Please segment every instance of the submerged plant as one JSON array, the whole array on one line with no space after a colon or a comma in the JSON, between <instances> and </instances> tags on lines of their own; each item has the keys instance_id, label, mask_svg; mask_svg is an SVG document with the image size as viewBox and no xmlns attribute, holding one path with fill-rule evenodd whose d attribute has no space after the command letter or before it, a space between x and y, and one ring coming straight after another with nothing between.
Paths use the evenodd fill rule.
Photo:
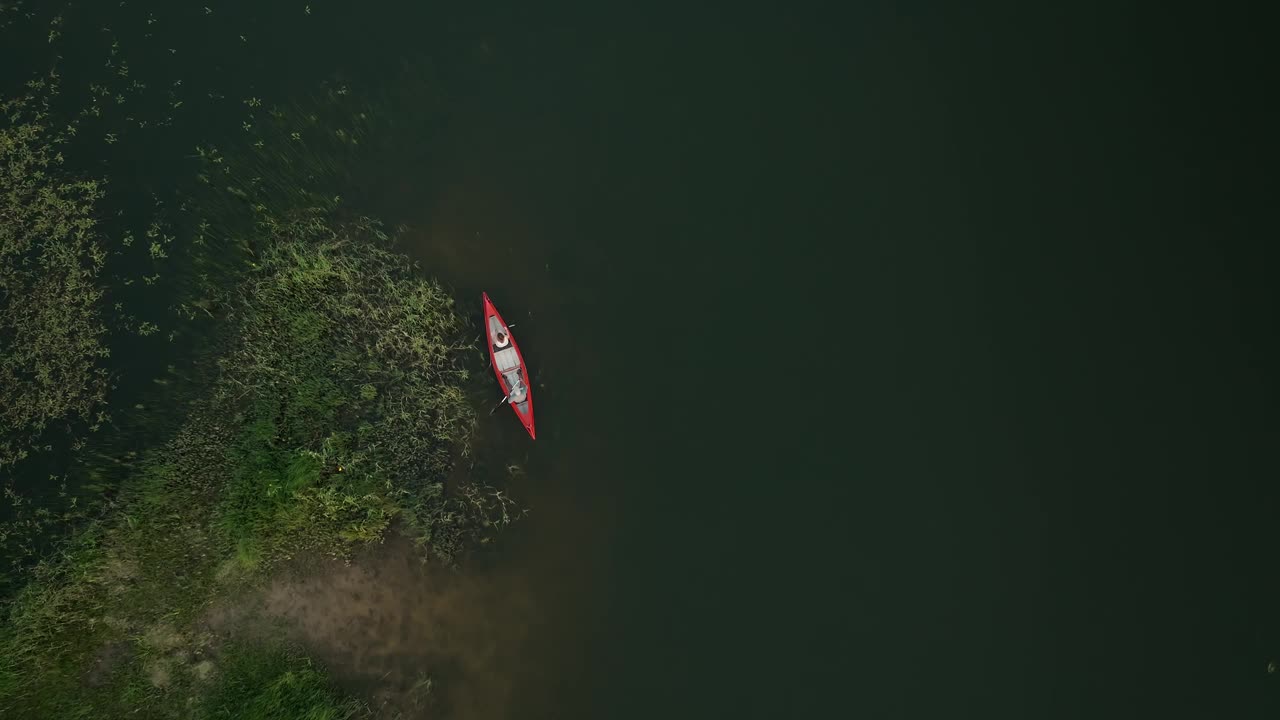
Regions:
<instances>
[{"instance_id":1,"label":"submerged plant","mask_svg":"<svg viewBox=\"0 0 1280 720\"><path fill-rule=\"evenodd\" d=\"M67 136L51 129L47 96L56 90L56 77L30 82L30 94L0 104L0 469L23 459L39 441L45 428L52 423L99 425L94 420L111 382L101 360L110 354L102 339L106 331L99 308L103 293L98 277L108 256L96 227L95 208L105 191L101 180L67 177L61 168L64 161L60 148Z\"/></svg>"},{"instance_id":2,"label":"submerged plant","mask_svg":"<svg viewBox=\"0 0 1280 720\"><path fill-rule=\"evenodd\" d=\"M508 494L450 471L468 449L475 414L461 387L468 377L460 359L470 347L448 292L416 271L375 221L337 221L342 195L359 196L350 161L375 139L373 113L342 83L317 101L277 104L267 88L223 89L244 103L221 102L231 131L216 139L185 136L175 158L198 144L201 188L157 197L135 179L113 186L112 208L103 208L105 179L70 173L63 153L98 169L127 156L177 118L215 106L224 93L156 72L103 26L110 53L83 107L61 108L70 122L48 108L59 84L52 73L0 109L0 476L35 447L47 447L55 425L74 429L73 450L86 446L80 432L112 424L117 445L94 436L79 486L111 489L89 515L60 474L43 483L70 507L65 512L5 485L3 503L17 520L0 523L0 548L19 546L14 565L30 563L24 588L0 584L7 624L0 626L0 717L349 717L367 710L338 696L306 658L289 653L266 656L230 646L214 663L196 630L211 604L259 580L276 564L303 556L348 556L361 543L378 542L395 523L446 566L523 514ZM108 415L105 400L112 383L106 333L135 370L131 348L181 337L186 322L203 322L200 348L154 381L155 394L112 399L118 408ZM76 529L48 551L32 541L56 526ZM147 217L120 217L121 195L150 204ZM435 681L424 675L413 689L414 705L430 703ZM166 11L163 24L147 12L145 26L164 31L179 17ZM76 42L58 20L56 45ZM173 314L163 319L147 311L168 306ZM190 56L176 41L168 55Z\"/></svg>"},{"instance_id":3,"label":"submerged plant","mask_svg":"<svg viewBox=\"0 0 1280 720\"><path fill-rule=\"evenodd\" d=\"M493 525L480 511L493 506L448 499L442 483L458 451L465 452L475 415L460 386L467 375L459 360L467 349L451 299L439 285L416 276L407 259L385 247L389 238L370 220L334 228L319 214L301 214L283 222L269 222L270 241L258 256L258 272L240 297L225 301L242 325L237 346L221 360L224 381L217 394L226 403L250 403L242 410L248 430L238 448L242 474L233 476L227 502L227 531L286 549L304 537L327 537L327 549L337 553L344 544L377 538L397 515L417 526L431 548L448 563L462 547L467 534Z\"/></svg>"},{"instance_id":4,"label":"submerged plant","mask_svg":"<svg viewBox=\"0 0 1280 720\"><path fill-rule=\"evenodd\" d=\"M60 559L37 566L27 587L10 607L10 625L0 628L0 714L10 709L31 717L58 717L91 707L102 716L115 716L140 704L162 710L166 693L193 692L195 665L167 649L156 654L155 630L188 639L192 625L215 599L233 594L280 561L301 556L347 556L359 544L379 541L397 519L440 561L449 564L474 540L482 540L519 516L513 501L496 489L468 484L445 486L455 458L466 451L475 416L460 387L466 375L458 360L468 347L450 296L438 285L417 275L408 260L386 247L390 239L370 220L336 226L320 214L303 213L264 229L257 270L221 299L230 330L218 363L220 372L171 440L131 461L113 513L99 519L65 546ZM233 668L224 668L220 687L204 707L248 717L278 701L328 708L318 674L298 693L297 676L236 680ZM123 644L138 646L120 678L100 689L85 688L80 678L100 648Z\"/></svg>"}]
</instances>

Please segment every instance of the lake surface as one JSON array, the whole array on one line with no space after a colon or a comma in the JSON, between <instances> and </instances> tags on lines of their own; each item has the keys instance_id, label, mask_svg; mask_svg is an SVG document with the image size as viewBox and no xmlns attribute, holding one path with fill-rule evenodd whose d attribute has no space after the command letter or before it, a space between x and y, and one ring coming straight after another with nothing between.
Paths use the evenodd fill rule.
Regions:
<instances>
[{"instance_id":1,"label":"lake surface","mask_svg":"<svg viewBox=\"0 0 1280 720\"><path fill-rule=\"evenodd\" d=\"M767 14L730 17L569 14L560 18L470 18L479 58L456 70L461 96L423 164L447 168L437 191L421 197L410 181L396 198L426 265L472 298L485 288L511 317L538 370L541 438L531 450L508 421L509 455L529 458L528 494L536 510L508 558L527 572L511 592L546 612L527 634L511 717L870 717L1270 716L1278 693L1265 668L1280 635L1269 602L1277 586L1265 539L1276 516L1275 447L1274 298L1257 266L1276 257L1259 242L1260 198L1242 182L1234 214L1204 175L1260 168L1207 138L1233 122L1260 122L1227 79L1260 47L1235 32L1237 55L1178 54L1187 18L1163 18L1166 37L1124 11L1098 18L866 10L839 19Z\"/></svg>"},{"instance_id":2,"label":"lake surface","mask_svg":"<svg viewBox=\"0 0 1280 720\"><path fill-rule=\"evenodd\" d=\"M511 323L533 370L539 435L532 444L505 408L483 419L478 459L490 469L519 464L512 486L533 512L470 571L483 580L473 618L502 647L489 670L507 700L484 708L494 717L1275 717L1280 693L1266 663L1280 656L1274 523L1278 517L1273 192L1260 189L1277 153L1252 141L1277 120L1256 95L1261 31L1120 9L1065 14L870 5L843 14L739 8L728 14L681 10L376 3L348 9L319 2L240 11L269 46L243 58L209 58L205 72L283 92L304 78L339 78L397 119L393 135L352 172L347 205L405 228L405 249L477 314L485 290Z\"/></svg>"}]
</instances>

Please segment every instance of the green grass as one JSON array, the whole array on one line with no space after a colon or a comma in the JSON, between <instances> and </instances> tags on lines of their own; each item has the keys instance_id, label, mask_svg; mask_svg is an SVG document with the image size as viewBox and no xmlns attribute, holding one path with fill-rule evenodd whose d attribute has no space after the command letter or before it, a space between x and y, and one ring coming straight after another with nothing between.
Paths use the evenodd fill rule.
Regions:
<instances>
[{"instance_id":1,"label":"green grass","mask_svg":"<svg viewBox=\"0 0 1280 720\"><path fill-rule=\"evenodd\" d=\"M70 423L98 429L110 379L101 361L110 353L102 338L107 332L100 306L104 291L97 281L108 256L97 227L98 203L104 195L104 180L69 177L61 170L64 160L60 148L68 137L52 128L48 99L58 91L53 76L28 83L28 94L0 103L0 219L0 322L0 472L25 458L39 447L48 425Z\"/></svg>"},{"instance_id":2,"label":"green grass","mask_svg":"<svg viewBox=\"0 0 1280 720\"><path fill-rule=\"evenodd\" d=\"M342 200L332 189L371 132L371 118L341 90L330 90L322 109L246 107L245 147L225 153L207 144L197 148L204 182L143 222L104 204L104 179L67 173L62 152L89 150L105 132L115 153L149 136L120 130L120 120L152 122L132 94L126 110L113 111L128 72L113 42L106 84L67 82L64 89L53 72L32 82L23 96L0 104L0 397L0 476L59 437L79 452L89 430L129 427L89 446L88 482L111 490L91 512L66 493L66 478L49 478L65 507L42 506L13 492L5 494L15 519L0 524L0 544L23 587L0 586L0 718L346 718L364 715L364 707L340 694L297 647L224 645L200 629L212 606L243 596L283 562L302 557L347 557L362 544L379 540L394 521L414 535L427 555L446 565L516 516L511 500L493 487L444 483L459 455L466 455L475 416L462 391L466 332L446 291L420 276L374 221L331 222ZM115 396L107 413L109 338L173 338L177 319L199 324L205 358L183 371L202 378L196 402L188 404L194 382L163 412ZM48 100L87 86L92 97L77 117L57 117ZM163 424L163 438L140 450L137 438ZM91 149L79 165L108 171ZM169 304L176 318L153 314Z\"/></svg>"},{"instance_id":3,"label":"green grass","mask_svg":"<svg viewBox=\"0 0 1280 720\"><path fill-rule=\"evenodd\" d=\"M233 720L349 720L370 715L367 706L344 696L333 688L328 679L307 657L295 649L288 648L263 650L253 647L236 646L228 649L228 655L233 659L222 667L223 676L215 690L201 701L197 714L205 718Z\"/></svg>"},{"instance_id":4,"label":"green grass","mask_svg":"<svg viewBox=\"0 0 1280 720\"><path fill-rule=\"evenodd\" d=\"M333 228L308 215L295 225L274 228L258 271L224 299L234 339L218 358L219 378L170 441L131 460L114 510L85 529L58 556L38 566L31 581L10 606L0 637L0 716L55 718L94 717L355 717L358 706L333 694L322 675L294 653L251 658L199 634L210 607L251 587L282 561L303 556L347 556L363 543L379 540L397 518L438 562L453 563L464 549L513 517L510 501L492 487L445 487L444 479L470 435L475 415L461 392L462 327L448 295L384 246L388 239L369 221Z\"/></svg>"}]
</instances>

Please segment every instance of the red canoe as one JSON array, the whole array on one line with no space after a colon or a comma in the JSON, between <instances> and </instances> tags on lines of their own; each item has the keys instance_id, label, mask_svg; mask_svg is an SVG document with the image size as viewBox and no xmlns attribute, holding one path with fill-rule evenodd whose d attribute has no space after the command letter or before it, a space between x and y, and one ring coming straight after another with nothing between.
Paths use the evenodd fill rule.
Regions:
<instances>
[{"instance_id":1,"label":"red canoe","mask_svg":"<svg viewBox=\"0 0 1280 720\"><path fill-rule=\"evenodd\" d=\"M486 333L492 367L509 404L532 439L536 439L531 389L526 365L513 336L486 293L482 293L483 299Z\"/></svg>"}]
</instances>

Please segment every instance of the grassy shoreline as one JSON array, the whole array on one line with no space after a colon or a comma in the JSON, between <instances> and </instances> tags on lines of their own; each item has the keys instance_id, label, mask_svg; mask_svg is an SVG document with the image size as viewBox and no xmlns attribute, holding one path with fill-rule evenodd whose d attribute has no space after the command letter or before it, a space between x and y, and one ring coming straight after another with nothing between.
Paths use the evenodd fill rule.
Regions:
<instances>
[{"instance_id":1,"label":"grassy shoreline","mask_svg":"<svg viewBox=\"0 0 1280 720\"><path fill-rule=\"evenodd\" d=\"M388 249L389 239L369 220L333 228L318 215L299 215L296 221L266 229L270 238L256 272L225 300L225 322L234 324L233 345L218 358L219 379L172 440L135 458L113 512L85 528L53 559L41 563L12 606L0 637L0 710L24 717L81 717L86 713L144 717L218 717L225 694L223 665L242 661L199 632L201 616L214 604L262 579L279 562L303 555L348 556L356 546L379 540L395 520L438 562L452 563L470 543L512 518L510 501L498 490L469 484L446 489L444 481L456 457L465 452L475 417L462 392L462 322L441 287L416 275L407 260ZM333 694L333 717L359 716L358 706ZM306 698L325 696L317 669L309 669ZM300 662L281 647L250 651L294 659L281 666ZM266 683L261 693L281 692L295 686ZM272 717L303 716L296 707Z\"/></svg>"},{"instance_id":2,"label":"grassy shoreline","mask_svg":"<svg viewBox=\"0 0 1280 720\"><path fill-rule=\"evenodd\" d=\"M258 87L192 87L203 66L173 64L176 41L157 64L150 11L131 4L94 13L24 14L19 24L47 39L48 66L0 105L0 476L0 717L349 718L369 715L369 707L337 690L303 649L270 637L255 645L228 644L209 632L210 609L267 582L284 563L303 558L344 558L395 531L412 537L424 558L449 566L520 514L503 491L449 472L468 452L476 415L464 392L471 335L448 294L410 264L376 222L349 214L342 200L351 169L384 118L341 82L327 82L306 101L264 102ZM209 27L211 14L188 9L167 32L174 38ZM243 52L244 38L230 33L213 44ZM144 153L151 161L144 177L130 164ZM62 57L66 46L101 50Z\"/></svg>"}]
</instances>

